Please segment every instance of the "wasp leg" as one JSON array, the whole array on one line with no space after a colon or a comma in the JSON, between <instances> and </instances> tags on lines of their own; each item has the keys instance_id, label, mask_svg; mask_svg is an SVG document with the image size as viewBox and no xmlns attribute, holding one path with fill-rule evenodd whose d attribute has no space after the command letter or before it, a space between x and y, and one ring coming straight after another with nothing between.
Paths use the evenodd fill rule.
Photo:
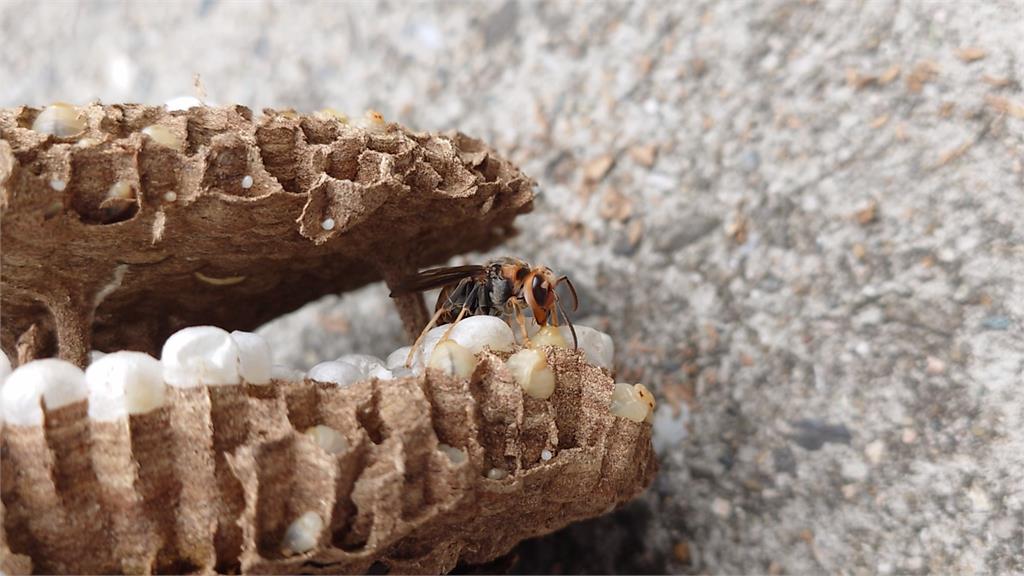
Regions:
<instances>
[{"instance_id":1,"label":"wasp leg","mask_svg":"<svg viewBox=\"0 0 1024 576\"><path fill-rule=\"evenodd\" d=\"M517 299L511 299L509 302L513 310L513 314L522 333L524 345L527 347L531 347L531 342L527 330L524 316Z\"/></svg>"},{"instance_id":2,"label":"wasp leg","mask_svg":"<svg viewBox=\"0 0 1024 576\"><path fill-rule=\"evenodd\" d=\"M441 306L436 311L430 320L420 333L411 347L406 359L405 366L407 368L411 368L414 356L428 332L433 328L440 317L447 311L447 307Z\"/></svg>"},{"instance_id":3,"label":"wasp leg","mask_svg":"<svg viewBox=\"0 0 1024 576\"><path fill-rule=\"evenodd\" d=\"M447 340L451 331L458 322L464 317L466 313L469 309L467 305L464 305L461 309L459 313L453 322L449 324L449 328L445 331L438 343L443 342Z\"/></svg>"}]
</instances>

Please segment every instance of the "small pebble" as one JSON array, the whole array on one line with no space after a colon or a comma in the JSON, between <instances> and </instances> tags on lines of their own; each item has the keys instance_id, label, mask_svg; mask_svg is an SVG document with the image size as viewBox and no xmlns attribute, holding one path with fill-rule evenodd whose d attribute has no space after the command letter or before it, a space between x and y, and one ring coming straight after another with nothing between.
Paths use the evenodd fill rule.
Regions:
<instances>
[{"instance_id":1,"label":"small pebble","mask_svg":"<svg viewBox=\"0 0 1024 576\"><path fill-rule=\"evenodd\" d=\"M731 504L726 500L720 497L713 500L711 508L716 515L720 517L728 517L731 512Z\"/></svg>"},{"instance_id":2,"label":"small pebble","mask_svg":"<svg viewBox=\"0 0 1024 576\"><path fill-rule=\"evenodd\" d=\"M498 468L491 468L487 473L487 478L493 480L502 480L508 476L508 471L504 469Z\"/></svg>"},{"instance_id":3,"label":"small pebble","mask_svg":"<svg viewBox=\"0 0 1024 576\"><path fill-rule=\"evenodd\" d=\"M974 486L967 490L967 497L971 504L973 511L978 512L986 512L992 510L992 505L991 500L986 492L978 486Z\"/></svg>"},{"instance_id":4,"label":"small pebble","mask_svg":"<svg viewBox=\"0 0 1024 576\"><path fill-rule=\"evenodd\" d=\"M930 375L939 375L944 373L946 369L946 363L937 357L929 356L926 362L926 372Z\"/></svg>"},{"instance_id":5,"label":"small pebble","mask_svg":"<svg viewBox=\"0 0 1024 576\"><path fill-rule=\"evenodd\" d=\"M51 179L49 182L49 186L54 190L60 192L66 190L66 181L59 179Z\"/></svg>"},{"instance_id":6,"label":"small pebble","mask_svg":"<svg viewBox=\"0 0 1024 576\"><path fill-rule=\"evenodd\" d=\"M917 437L917 432L911 428L907 428L903 430L901 438L902 442L906 444L912 444L916 441Z\"/></svg>"},{"instance_id":7,"label":"small pebble","mask_svg":"<svg viewBox=\"0 0 1024 576\"><path fill-rule=\"evenodd\" d=\"M167 192L163 195L163 199L167 202L175 202L177 199L177 194L174 192Z\"/></svg>"},{"instance_id":8,"label":"small pebble","mask_svg":"<svg viewBox=\"0 0 1024 576\"><path fill-rule=\"evenodd\" d=\"M553 456L550 450L544 449L541 453L541 460L544 461L550 461Z\"/></svg>"},{"instance_id":9,"label":"small pebble","mask_svg":"<svg viewBox=\"0 0 1024 576\"><path fill-rule=\"evenodd\" d=\"M876 465L880 463L884 455L885 449L885 443L881 440L877 440L868 444L865 448L865 455L871 463Z\"/></svg>"},{"instance_id":10,"label":"small pebble","mask_svg":"<svg viewBox=\"0 0 1024 576\"><path fill-rule=\"evenodd\" d=\"M1008 329L1010 325L1010 319L1005 316L994 316L986 318L982 322L982 326L986 329L990 330L1003 331Z\"/></svg>"},{"instance_id":11,"label":"small pebble","mask_svg":"<svg viewBox=\"0 0 1024 576\"><path fill-rule=\"evenodd\" d=\"M321 226L323 230L328 231L333 230L336 224L334 218L326 218L321 222Z\"/></svg>"},{"instance_id":12,"label":"small pebble","mask_svg":"<svg viewBox=\"0 0 1024 576\"><path fill-rule=\"evenodd\" d=\"M251 175L247 175L242 178L241 183L241 187L244 189L250 189L253 185L254 181Z\"/></svg>"},{"instance_id":13,"label":"small pebble","mask_svg":"<svg viewBox=\"0 0 1024 576\"><path fill-rule=\"evenodd\" d=\"M840 470L842 477L851 481L863 481L868 477L869 473L868 467L864 461L858 458L852 458L841 463Z\"/></svg>"},{"instance_id":14,"label":"small pebble","mask_svg":"<svg viewBox=\"0 0 1024 576\"><path fill-rule=\"evenodd\" d=\"M673 554L678 562L686 564L690 563L691 556L690 547L688 541L679 541L673 548Z\"/></svg>"}]
</instances>

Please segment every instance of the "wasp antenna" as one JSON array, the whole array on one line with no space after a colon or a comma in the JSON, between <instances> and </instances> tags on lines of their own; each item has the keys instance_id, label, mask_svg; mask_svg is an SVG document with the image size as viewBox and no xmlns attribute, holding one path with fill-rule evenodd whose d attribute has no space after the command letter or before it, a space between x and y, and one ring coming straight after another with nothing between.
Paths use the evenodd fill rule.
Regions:
<instances>
[{"instance_id":1,"label":"wasp antenna","mask_svg":"<svg viewBox=\"0 0 1024 576\"><path fill-rule=\"evenodd\" d=\"M574 345L574 350L578 350L578 340L576 332L570 316L564 312L564 310L561 306L559 302L556 297L556 304L557 310L561 313L569 327L573 337Z\"/></svg>"},{"instance_id":2,"label":"wasp antenna","mask_svg":"<svg viewBox=\"0 0 1024 576\"><path fill-rule=\"evenodd\" d=\"M566 276L561 276L556 282L556 286L564 281L569 288L569 289L573 299L573 305L572 309L574 312L578 310L578 298L576 290L571 280Z\"/></svg>"}]
</instances>

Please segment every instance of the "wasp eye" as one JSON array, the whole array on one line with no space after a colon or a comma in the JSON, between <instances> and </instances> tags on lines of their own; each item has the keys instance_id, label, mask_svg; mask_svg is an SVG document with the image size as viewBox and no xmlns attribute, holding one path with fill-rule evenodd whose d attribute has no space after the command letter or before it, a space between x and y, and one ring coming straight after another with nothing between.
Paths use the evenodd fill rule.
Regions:
<instances>
[{"instance_id":1,"label":"wasp eye","mask_svg":"<svg viewBox=\"0 0 1024 576\"><path fill-rule=\"evenodd\" d=\"M533 279L531 288L534 299L537 303L542 305L547 302L548 294L548 290L543 279L539 276L535 276Z\"/></svg>"}]
</instances>

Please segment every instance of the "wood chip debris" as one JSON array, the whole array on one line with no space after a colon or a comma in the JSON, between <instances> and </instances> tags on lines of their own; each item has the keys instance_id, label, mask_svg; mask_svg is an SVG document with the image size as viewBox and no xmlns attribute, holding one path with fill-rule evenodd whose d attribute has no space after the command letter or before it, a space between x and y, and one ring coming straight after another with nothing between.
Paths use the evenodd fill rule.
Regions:
<instances>
[{"instance_id":1,"label":"wood chip debris","mask_svg":"<svg viewBox=\"0 0 1024 576\"><path fill-rule=\"evenodd\" d=\"M971 139L952 149L944 152L939 158L936 164L936 168L941 167L963 156L974 143L975 139Z\"/></svg>"},{"instance_id":2,"label":"wood chip debris","mask_svg":"<svg viewBox=\"0 0 1024 576\"><path fill-rule=\"evenodd\" d=\"M635 248L643 237L644 229L643 220L636 219L631 221L627 229L627 239L630 247Z\"/></svg>"},{"instance_id":3,"label":"wood chip debris","mask_svg":"<svg viewBox=\"0 0 1024 576\"><path fill-rule=\"evenodd\" d=\"M878 216L878 204L877 200L872 199L866 207L856 212L855 218L859 225L866 226L876 221Z\"/></svg>"},{"instance_id":4,"label":"wood chip debris","mask_svg":"<svg viewBox=\"0 0 1024 576\"><path fill-rule=\"evenodd\" d=\"M1024 104L1012 101L1004 97L992 95L987 95L986 98L988 105L998 112L1020 119L1024 119Z\"/></svg>"},{"instance_id":5,"label":"wood chip debris","mask_svg":"<svg viewBox=\"0 0 1024 576\"><path fill-rule=\"evenodd\" d=\"M908 90L913 93L920 93L924 85L934 79L939 74L939 67L934 61L926 60L918 63L907 78L906 83Z\"/></svg>"},{"instance_id":6,"label":"wood chip debris","mask_svg":"<svg viewBox=\"0 0 1024 576\"><path fill-rule=\"evenodd\" d=\"M629 152L630 156L634 161L643 166L649 168L654 165L657 155L658 147L654 144L649 144L645 145L637 145L632 147Z\"/></svg>"},{"instance_id":7,"label":"wood chip debris","mask_svg":"<svg viewBox=\"0 0 1024 576\"><path fill-rule=\"evenodd\" d=\"M987 56L987 51L979 47L965 47L957 50L956 55L960 60L966 63L969 63L983 59Z\"/></svg>"},{"instance_id":8,"label":"wood chip debris","mask_svg":"<svg viewBox=\"0 0 1024 576\"><path fill-rule=\"evenodd\" d=\"M734 219L728 226L726 232L733 240L735 244L740 245L744 244L747 240L749 223L746 215L742 213L737 213Z\"/></svg>"},{"instance_id":9,"label":"wood chip debris","mask_svg":"<svg viewBox=\"0 0 1024 576\"><path fill-rule=\"evenodd\" d=\"M673 555L678 562L685 564L689 564L691 559L690 549L687 541L683 540L675 544L673 548Z\"/></svg>"},{"instance_id":10,"label":"wood chip debris","mask_svg":"<svg viewBox=\"0 0 1024 576\"><path fill-rule=\"evenodd\" d=\"M862 72L854 68L847 68L845 72L847 84L858 91L872 85L886 86L894 80L900 75L901 69L900 65L893 65L879 74L873 74Z\"/></svg>"},{"instance_id":11,"label":"wood chip debris","mask_svg":"<svg viewBox=\"0 0 1024 576\"><path fill-rule=\"evenodd\" d=\"M901 67L898 65L892 65L881 74L878 78L878 84L883 86L887 85L896 79L901 74Z\"/></svg>"},{"instance_id":12,"label":"wood chip debris","mask_svg":"<svg viewBox=\"0 0 1024 576\"><path fill-rule=\"evenodd\" d=\"M611 168L614 162L614 156L607 154L588 161L584 166L584 178L586 182L593 183L600 182L607 174Z\"/></svg>"},{"instance_id":13,"label":"wood chip debris","mask_svg":"<svg viewBox=\"0 0 1024 576\"><path fill-rule=\"evenodd\" d=\"M988 74L984 74L981 79L987 84L996 88L1002 88L1010 85L1012 81L1009 77L1000 77L992 76Z\"/></svg>"},{"instance_id":14,"label":"wood chip debris","mask_svg":"<svg viewBox=\"0 0 1024 576\"><path fill-rule=\"evenodd\" d=\"M617 190L610 190L602 196L599 212L602 219L623 222L631 216L633 212L633 203L631 199Z\"/></svg>"}]
</instances>

